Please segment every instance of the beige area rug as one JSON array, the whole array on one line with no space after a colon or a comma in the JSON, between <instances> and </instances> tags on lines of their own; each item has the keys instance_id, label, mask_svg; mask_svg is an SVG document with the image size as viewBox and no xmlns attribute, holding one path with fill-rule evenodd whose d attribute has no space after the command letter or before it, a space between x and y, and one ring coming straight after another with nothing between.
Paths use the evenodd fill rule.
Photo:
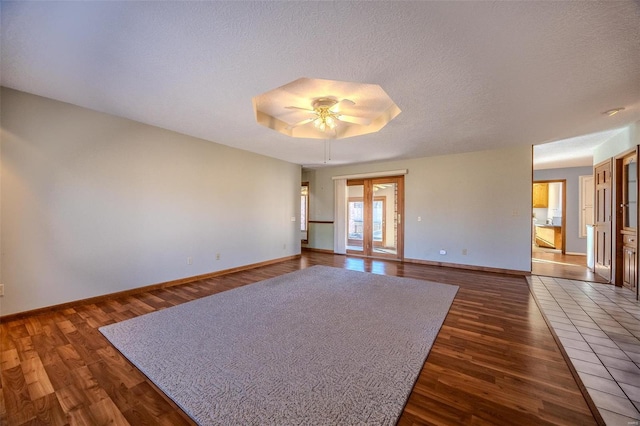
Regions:
<instances>
[{"instance_id":1,"label":"beige area rug","mask_svg":"<svg viewBox=\"0 0 640 426\"><path fill-rule=\"evenodd\" d=\"M231 290L104 327L100 330L126 357L200 425L382 424L391 425L396 423L457 292L458 287L419 280L378 275L322 266L306 269Z\"/></svg>"}]
</instances>

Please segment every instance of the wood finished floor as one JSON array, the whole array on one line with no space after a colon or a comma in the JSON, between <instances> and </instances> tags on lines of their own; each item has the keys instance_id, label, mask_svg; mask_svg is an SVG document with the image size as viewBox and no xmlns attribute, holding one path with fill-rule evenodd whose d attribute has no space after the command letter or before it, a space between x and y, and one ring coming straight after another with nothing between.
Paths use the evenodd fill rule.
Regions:
<instances>
[{"instance_id":1,"label":"wood finished floor","mask_svg":"<svg viewBox=\"0 0 640 426\"><path fill-rule=\"evenodd\" d=\"M0 425L68 424L89 425L105 424L124 425L178 425L191 424L188 418L149 383L142 374L117 352L98 331L98 327L313 265L319 264L396 276L404 276L458 285L460 289L405 407L398 425L445 424L483 425L488 424L551 424L590 425L595 421L523 278L519 277L412 264L406 264L316 253L303 253L303 258L179 286L106 301L98 304L79 304L72 308L46 313L0 324L0 346L1 378Z\"/></svg>"},{"instance_id":2,"label":"wood finished floor","mask_svg":"<svg viewBox=\"0 0 640 426\"><path fill-rule=\"evenodd\" d=\"M568 255L557 252L540 250L534 249L532 255L532 274L537 275L593 282L606 283L607 281L587 268L586 256L580 255Z\"/></svg>"}]
</instances>

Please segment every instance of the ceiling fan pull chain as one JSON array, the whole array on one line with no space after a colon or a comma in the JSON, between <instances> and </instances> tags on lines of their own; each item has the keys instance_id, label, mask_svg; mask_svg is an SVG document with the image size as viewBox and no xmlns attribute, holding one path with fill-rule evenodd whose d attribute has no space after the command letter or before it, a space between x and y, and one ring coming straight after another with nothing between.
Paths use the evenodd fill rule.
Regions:
<instances>
[{"instance_id":1,"label":"ceiling fan pull chain","mask_svg":"<svg viewBox=\"0 0 640 426\"><path fill-rule=\"evenodd\" d=\"M327 162L327 141L328 140L324 139L324 164L328 163Z\"/></svg>"}]
</instances>

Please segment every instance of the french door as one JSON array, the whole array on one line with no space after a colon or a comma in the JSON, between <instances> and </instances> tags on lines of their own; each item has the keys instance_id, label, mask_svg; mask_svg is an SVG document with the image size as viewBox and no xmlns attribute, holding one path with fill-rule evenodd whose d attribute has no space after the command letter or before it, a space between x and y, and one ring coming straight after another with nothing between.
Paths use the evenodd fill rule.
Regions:
<instances>
[{"instance_id":1,"label":"french door","mask_svg":"<svg viewBox=\"0 0 640 426\"><path fill-rule=\"evenodd\" d=\"M403 206L404 176L367 179L347 180L347 253L358 254L370 257L382 257L402 260L403 256Z\"/></svg>"}]
</instances>

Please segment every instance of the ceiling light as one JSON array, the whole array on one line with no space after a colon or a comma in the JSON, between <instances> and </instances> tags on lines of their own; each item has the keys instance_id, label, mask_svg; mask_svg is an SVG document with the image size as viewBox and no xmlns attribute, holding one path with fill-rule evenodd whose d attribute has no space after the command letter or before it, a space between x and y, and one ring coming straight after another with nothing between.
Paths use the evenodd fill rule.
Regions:
<instances>
[{"instance_id":1,"label":"ceiling light","mask_svg":"<svg viewBox=\"0 0 640 426\"><path fill-rule=\"evenodd\" d=\"M606 115L610 117L615 115L626 108L622 107L618 107L620 108L616 108L608 110L602 113L602 114Z\"/></svg>"},{"instance_id":2,"label":"ceiling light","mask_svg":"<svg viewBox=\"0 0 640 426\"><path fill-rule=\"evenodd\" d=\"M257 123L289 136L300 138L337 139L377 132L399 114L400 110L379 85L327 80L301 78L253 98L254 109Z\"/></svg>"},{"instance_id":3,"label":"ceiling light","mask_svg":"<svg viewBox=\"0 0 640 426\"><path fill-rule=\"evenodd\" d=\"M302 110L315 114L316 117L309 119L302 120L301 122L295 123L288 127L291 128L308 123L309 120L313 120L314 126L321 131L334 130L337 126L337 121L340 121L341 114L331 109L338 105L338 102L332 99L322 98L312 102L313 110L303 109ZM290 109L301 109L296 107L284 107Z\"/></svg>"}]
</instances>

